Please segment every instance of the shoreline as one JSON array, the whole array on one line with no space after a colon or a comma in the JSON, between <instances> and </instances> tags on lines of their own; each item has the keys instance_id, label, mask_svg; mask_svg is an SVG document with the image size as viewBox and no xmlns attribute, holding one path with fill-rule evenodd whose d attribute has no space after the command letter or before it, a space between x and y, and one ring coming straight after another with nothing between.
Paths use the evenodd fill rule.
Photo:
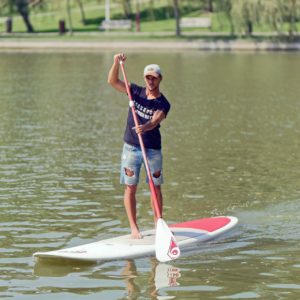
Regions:
<instances>
[{"instance_id":1,"label":"shoreline","mask_svg":"<svg viewBox=\"0 0 300 300\"><path fill-rule=\"evenodd\" d=\"M135 51L182 51L186 50L199 51L280 51L300 51L300 42L291 43L271 41L227 40L221 39L207 40L199 38L195 39L176 40L156 39L150 37L144 40L129 39L113 40L99 40L76 38L76 40L58 40L59 36L52 39L47 38L43 39L39 39L19 37L8 37L2 35L0 39L0 51L20 50L27 51L31 50L34 51L44 50L49 51L72 50L85 51L110 50Z\"/></svg>"}]
</instances>

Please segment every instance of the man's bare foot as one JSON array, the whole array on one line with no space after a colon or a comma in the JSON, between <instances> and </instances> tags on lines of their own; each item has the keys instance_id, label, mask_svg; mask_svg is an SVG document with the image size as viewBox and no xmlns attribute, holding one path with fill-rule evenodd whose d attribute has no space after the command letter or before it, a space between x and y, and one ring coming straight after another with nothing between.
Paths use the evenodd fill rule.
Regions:
<instances>
[{"instance_id":1,"label":"man's bare foot","mask_svg":"<svg viewBox=\"0 0 300 300\"><path fill-rule=\"evenodd\" d=\"M139 230L136 228L137 229L132 229L131 234L132 239L142 239L143 237Z\"/></svg>"}]
</instances>

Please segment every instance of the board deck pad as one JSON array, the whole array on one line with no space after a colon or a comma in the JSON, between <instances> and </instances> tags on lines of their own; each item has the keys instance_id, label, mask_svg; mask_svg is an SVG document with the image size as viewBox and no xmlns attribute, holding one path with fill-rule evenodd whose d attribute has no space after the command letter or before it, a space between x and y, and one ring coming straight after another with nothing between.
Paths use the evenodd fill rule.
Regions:
<instances>
[{"instance_id":1,"label":"board deck pad","mask_svg":"<svg viewBox=\"0 0 300 300\"><path fill-rule=\"evenodd\" d=\"M154 255L155 251L155 230L153 229L141 232L144 238L140 239L132 239L130 235L124 235L74 247L46 252L37 252L33 254L33 257L37 259L42 258L55 258L76 260L85 261L96 261L122 259L136 258L146 256ZM218 237L233 228L238 223L238 219L236 217L226 216L222 216L216 217L195 220L169 225L169 226L175 237L178 245L182 251L185 246L194 244L195 243L208 241Z\"/></svg>"}]
</instances>

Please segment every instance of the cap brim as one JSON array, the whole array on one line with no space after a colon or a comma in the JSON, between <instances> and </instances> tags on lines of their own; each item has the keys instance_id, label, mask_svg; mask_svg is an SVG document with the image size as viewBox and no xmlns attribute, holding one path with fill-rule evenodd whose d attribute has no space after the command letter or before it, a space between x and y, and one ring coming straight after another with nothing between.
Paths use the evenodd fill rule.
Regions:
<instances>
[{"instance_id":1,"label":"cap brim","mask_svg":"<svg viewBox=\"0 0 300 300\"><path fill-rule=\"evenodd\" d=\"M159 78L161 75L155 72L153 72L149 71L150 72L146 72L144 75L145 77L149 75L150 75L154 77Z\"/></svg>"}]
</instances>

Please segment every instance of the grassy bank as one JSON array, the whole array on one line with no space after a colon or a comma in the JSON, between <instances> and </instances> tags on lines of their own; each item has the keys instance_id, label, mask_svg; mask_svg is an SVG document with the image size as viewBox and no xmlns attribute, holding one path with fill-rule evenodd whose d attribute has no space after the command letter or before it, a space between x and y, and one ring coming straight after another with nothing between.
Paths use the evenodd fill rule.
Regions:
<instances>
[{"instance_id":1,"label":"grassy bank","mask_svg":"<svg viewBox=\"0 0 300 300\"><path fill-rule=\"evenodd\" d=\"M271 28L263 24L254 26L255 33L250 37L237 34L233 36L230 32L230 24L224 13L220 12L212 13L208 13L198 7L191 9L182 9L182 16L187 17L209 17L212 21L212 26L210 29L198 28L191 28L182 30L182 37L175 37L175 20L173 17L173 9L170 5L171 2L167 0L158 0L154 1L155 5L149 11L149 0L140 1L140 11L141 21L140 26L141 32L136 34L136 25L135 21L136 5L132 6L132 13L131 17L133 26L131 30L122 30L118 32L102 32L98 29L105 16L105 10L104 1L101 2L92 0L85 3L84 8L85 19L82 18L82 12L79 7L75 5L76 1L73 1L71 19L73 35L58 35L60 21L65 20L66 28L70 28L70 21L68 17L65 2L61 1L56 6L46 7L42 10L31 10L30 19L36 33L27 36L25 26L22 18L18 15L12 16L13 28L13 34L9 35L3 34L6 30L6 22L8 15L0 17L0 38L12 38L36 39L83 40L137 40L154 39L161 40L165 39L170 40L192 40L196 39L213 40L219 39L226 40L246 39L253 41L289 41L287 34L279 36L277 33L270 33ZM124 18L124 14L123 7L119 4L111 4L110 15L112 19ZM286 25L284 31L289 31ZM300 26L297 24L299 31Z\"/></svg>"}]
</instances>

